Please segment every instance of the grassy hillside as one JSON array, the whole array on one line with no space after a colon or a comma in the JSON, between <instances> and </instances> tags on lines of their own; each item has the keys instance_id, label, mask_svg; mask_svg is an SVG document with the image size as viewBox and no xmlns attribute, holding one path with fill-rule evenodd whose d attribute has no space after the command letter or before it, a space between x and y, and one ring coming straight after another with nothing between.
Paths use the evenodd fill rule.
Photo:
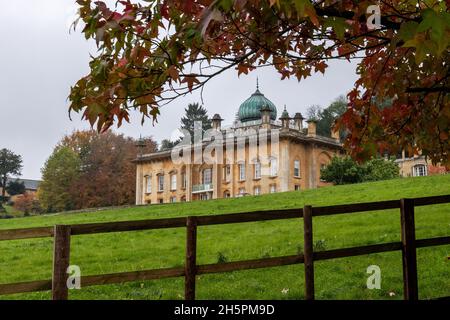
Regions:
<instances>
[{"instance_id":1,"label":"grassy hillside","mask_svg":"<svg viewBox=\"0 0 450 320\"><path fill-rule=\"evenodd\" d=\"M328 205L446 194L450 194L450 175L403 179L354 185L331 187L314 190L265 195L256 197L117 209L85 213L60 214L4 220L0 220L0 229L6 229L65 224L162 218L192 215L202 215L300 207L306 204L317 205ZM185 229L175 229L78 236L72 238L71 263L79 265L84 275L180 266L184 265ZM302 220L295 220L263 222L201 227L198 233L198 264L214 263L224 259L230 261L295 254L302 249ZM316 262L316 295L318 299L401 299L402 292L401 252L394 252ZM197 285L197 298L204 299L303 299L303 265L201 276ZM400 240L400 219L398 210L387 210L380 212L373 212L314 218L314 237L318 249L329 249ZM0 283L45 279L51 278L52 239L31 239L0 242ZM88 287L70 293L70 299L181 299L183 295L183 278L115 285ZM418 249L419 290L421 299L450 295L450 246ZM418 238L450 235L450 204L416 208L416 232ZM368 265L379 265L382 273L381 290L368 290L366 286ZM49 292L8 296L0 296L0 299L11 298L49 299Z\"/></svg>"}]
</instances>

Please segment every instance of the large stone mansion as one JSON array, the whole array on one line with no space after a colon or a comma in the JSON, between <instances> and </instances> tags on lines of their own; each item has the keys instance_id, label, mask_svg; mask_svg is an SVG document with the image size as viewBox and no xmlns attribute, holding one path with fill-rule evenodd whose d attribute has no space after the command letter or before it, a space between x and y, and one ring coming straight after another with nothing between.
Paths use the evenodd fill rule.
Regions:
<instances>
[{"instance_id":1,"label":"large stone mansion","mask_svg":"<svg viewBox=\"0 0 450 320\"><path fill-rule=\"evenodd\" d=\"M194 148L181 150L181 145L171 150L139 155L135 161L137 165L136 205L235 197L316 188L327 184L320 180L320 169L329 163L333 155L344 153L337 133L333 133L332 138L316 135L316 122L307 121L307 127L303 127L304 118L297 112L292 119L285 108L277 122L277 107L261 93L258 87L256 91L240 105L236 119L231 127L223 128L221 116L217 114L212 118L213 143L210 137L203 138ZM213 155L213 161L198 160L195 153L208 151ZM174 154L183 154L183 161L174 160ZM220 147L211 152L208 142ZM222 146L227 150L222 152Z\"/></svg>"}]
</instances>

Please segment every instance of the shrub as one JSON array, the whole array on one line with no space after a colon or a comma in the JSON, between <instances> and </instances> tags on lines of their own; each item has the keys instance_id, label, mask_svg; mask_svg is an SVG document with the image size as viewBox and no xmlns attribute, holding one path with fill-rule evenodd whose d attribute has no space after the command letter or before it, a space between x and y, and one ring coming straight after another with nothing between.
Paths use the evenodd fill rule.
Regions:
<instances>
[{"instance_id":1,"label":"shrub","mask_svg":"<svg viewBox=\"0 0 450 320\"><path fill-rule=\"evenodd\" d=\"M354 160L349 157L336 157L335 155L332 159L330 164L321 170L321 179L338 185L356 183L363 181L364 171L362 167L357 164Z\"/></svg>"},{"instance_id":2,"label":"shrub","mask_svg":"<svg viewBox=\"0 0 450 320\"><path fill-rule=\"evenodd\" d=\"M391 179L399 177L399 166L392 160L388 160L381 158L374 158L361 165L357 163L349 157L334 157L329 165L322 169L321 170L321 179L339 185L357 183L368 181L374 181Z\"/></svg>"},{"instance_id":3,"label":"shrub","mask_svg":"<svg viewBox=\"0 0 450 320\"><path fill-rule=\"evenodd\" d=\"M37 200L35 195L31 193L25 193L25 194L17 196L17 197L14 204L14 208L19 211L23 212L26 216L32 213L35 214L40 214L42 211L38 200Z\"/></svg>"},{"instance_id":4,"label":"shrub","mask_svg":"<svg viewBox=\"0 0 450 320\"><path fill-rule=\"evenodd\" d=\"M364 174L363 181L373 181L386 180L395 178L399 177L399 166L395 163L393 159L392 160L388 160L380 158L376 158L370 160L363 165L364 170Z\"/></svg>"}]
</instances>

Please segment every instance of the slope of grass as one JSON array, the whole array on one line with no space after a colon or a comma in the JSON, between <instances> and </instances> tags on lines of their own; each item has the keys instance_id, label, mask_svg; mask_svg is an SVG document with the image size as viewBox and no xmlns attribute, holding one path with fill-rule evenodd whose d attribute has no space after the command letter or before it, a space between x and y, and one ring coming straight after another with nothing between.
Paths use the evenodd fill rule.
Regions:
<instances>
[{"instance_id":1,"label":"slope of grass","mask_svg":"<svg viewBox=\"0 0 450 320\"><path fill-rule=\"evenodd\" d=\"M450 175L418 178L412 178L267 195L241 198L127 208L85 213L60 214L4 220L0 220L0 229L8 229L65 224L148 219L301 207L307 204L318 206L437 195L450 194ZM175 229L114 233L72 237L71 263L80 266L83 275L87 275L165 267L183 266L184 262L185 229ZM295 254L302 250L302 219L289 220L200 227L198 234L198 264L205 264L226 260L230 261ZM316 262L316 295L318 299L400 299L402 294L401 252L394 252ZM197 294L198 299L303 299L303 265L290 266L203 276L198 277ZM400 240L400 219L398 210L383 211L314 218L314 237L317 248L328 249L395 241ZM51 278L52 239L30 239L0 242L0 283L16 282ZM70 293L71 299L181 299L183 295L183 278L81 288ZM419 286L420 297L424 299L450 295L450 246L418 249ZM450 235L450 204L416 208L416 238L425 238ZM368 275L366 271L369 265L378 265L382 272L381 290L368 290L366 284ZM44 292L0 297L0 299L11 298L49 299L49 292Z\"/></svg>"}]
</instances>

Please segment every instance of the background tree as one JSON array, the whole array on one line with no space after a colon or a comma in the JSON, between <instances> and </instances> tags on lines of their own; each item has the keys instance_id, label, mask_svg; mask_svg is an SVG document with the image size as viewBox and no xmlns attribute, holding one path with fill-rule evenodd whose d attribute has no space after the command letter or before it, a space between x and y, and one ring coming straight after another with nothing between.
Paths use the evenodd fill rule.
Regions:
<instances>
[{"instance_id":1,"label":"background tree","mask_svg":"<svg viewBox=\"0 0 450 320\"><path fill-rule=\"evenodd\" d=\"M318 126L317 130L321 132L325 136L331 136L331 130L335 125L336 121L346 112L348 103L345 96L340 96L332 102L329 106L322 111L321 118L316 126ZM341 139L345 138L345 130L340 130Z\"/></svg>"},{"instance_id":2,"label":"background tree","mask_svg":"<svg viewBox=\"0 0 450 320\"><path fill-rule=\"evenodd\" d=\"M179 143L179 140L175 141L171 141L170 139L163 139L159 148L159 151L164 151L171 150L173 147Z\"/></svg>"},{"instance_id":3,"label":"background tree","mask_svg":"<svg viewBox=\"0 0 450 320\"><path fill-rule=\"evenodd\" d=\"M100 134L92 130L85 131L75 131L71 134L64 137L56 146L51 159L56 158L69 157L67 170L60 166L63 162L48 159L49 164L45 166L47 174L43 175L43 181L39 191L43 210L57 211L86 208L131 204L135 202L135 164L132 162L140 152L149 153L156 151L156 143L150 138L143 138L145 146L142 150L137 147L136 140L119 135L110 131Z\"/></svg>"},{"instance_id":4,"label":"background tree","mask_svg":"<svg viewBox=\"0 0 450 320\"><path fill-rule=\"evenodd\" d=\"M310 106L307 110L307 119L312 119L317 121L317 134L330 137L331 135L331 130L335 125L336 121L344 114L347 108L347 101L344 96L340 96L332 102L328 107L324 109L317 105ZM345 139L345 131L340 130L341 139Z\"/></svg>"},{"instance_id":5,"label":"background tree","mask_svg":"<svg viewBox=\"0 0 450 320\"><path fill-rule=\"evenodd\" d=\"M7 193L11 196L22 194L24 194L26 191L25 185L23 181L19 181L15 180L16 181L9 181L7 184L6 189Z\"/></svg>"},{"instance_id":6,"label":"background tree","mask_svg":"<svg viewBox=\"0 0 450 320\"><path fill-rule=\"evenodd\" d=\"M202 128L203 132L211 128L211 121L208 115L207 111L204 107L199 105L199 103L190 103L185 110L185 114L181 120L181 129L187 130L190 133L191 139L194 139L194 122L198 121L202 121Z\"/></svg>"},{"instance_id":7,"label":"background tree","mask_svg":"<svg viewBox=\"0 0 450 320\"><path fill-rule=\"evenodd\" d=\"M315 72L325 73L329 61L335 59L356 60L358 78L348 95L349 107L338 123L341 130L348 130L345 146L356 159L367 159L386 150L395 153L399 146L403 149L420 149L435 162L450 163L450 146L449 69L450 15L448 11L448 1L402 1L388 0L379 2L342 0L217 0L149 0L144 3L136 0L118 1L118 6L110 7L102 1L78 0L80 17L84 25L83 32L87 39L94 39L99 47L98 54L90 59L90 72L73 86L70 95L70 111L83 112L83 117L100 130L106 130L116 122L129 121L129 109L138 109L146 117L158 118L159 107L196 90L200 90L213 78L228 70L236 70L237 74L247 74L257 68L270 66L277 70L282 79L294 77L301 81ZM380 14L379 25L373 24L373 4L377 4ZM379 102L392 99L390 107L380 108Z\"/></svg>"},{"instance_id":8,"label":"background tree","mask_svg":"<svg viewBox=\"0 0 450 320\"><path fill-rule=\"evenodd\" d=\"M42 181L38 190L38 197L41 203L43 209L47 212L54 212L75 209L75 203L70 191L74 181L79 177L80 173L81 162L79 156L74 151L67 147L57 147L45 163L41 171L42 173Z\"/></svg>"},{"instance_id":9,"label":"background tree","mask_svg":"<svg viewBox=\"0 0 450 320\"><path fill-rule=\"evenodd\" d=\"M40 214L42 211L39 200L38 200L34 194L25 192L27 193L19 195L14 202L14 209L15 209L24 213L24 215L35 214Z\"/></svg>"},{"instance_id":10,"label":"background tree","mask_svg":"<svg viewBox=\"0 0 450 320\"><path fill-rule=\"evenodd\" d=\"M320 105L312 105L307 108L306 115L307 120L311 120L318 121L320 120L323 109Z\"/></svg>"},{"instance_id":11,"label":"background tree","mask_svg":"<svg viewBox=\"0 0 450 320\"><path fill-rule=\"evenodd\" d=\"M109 131L102 134L96 134L89 145L89 153L83 161L81 173L76 182L72 185L71 192L75 200L77 208L95 207L114 206L128 204L133 204L135 200L135 164L131 162L136 158L137 153L136 142L134 139L125 137ZM156 146L153 141L151 151L148 140L146 141L147 147L145 153L156 151Z\"/></svg>"},{"instance_id":12,"label":"background tree","mask_svg":"<svg viewBox=\"0 0 450 320\"><path fill-rule=\"evenodd\" d=\"M0 150L0 181L2 189L2 199L0 202L3 202L5 199L7 182L9 177L12 175L18 176L21 174L22 166L22 157L5 148Z\"/></svg>"}]
</instances>

